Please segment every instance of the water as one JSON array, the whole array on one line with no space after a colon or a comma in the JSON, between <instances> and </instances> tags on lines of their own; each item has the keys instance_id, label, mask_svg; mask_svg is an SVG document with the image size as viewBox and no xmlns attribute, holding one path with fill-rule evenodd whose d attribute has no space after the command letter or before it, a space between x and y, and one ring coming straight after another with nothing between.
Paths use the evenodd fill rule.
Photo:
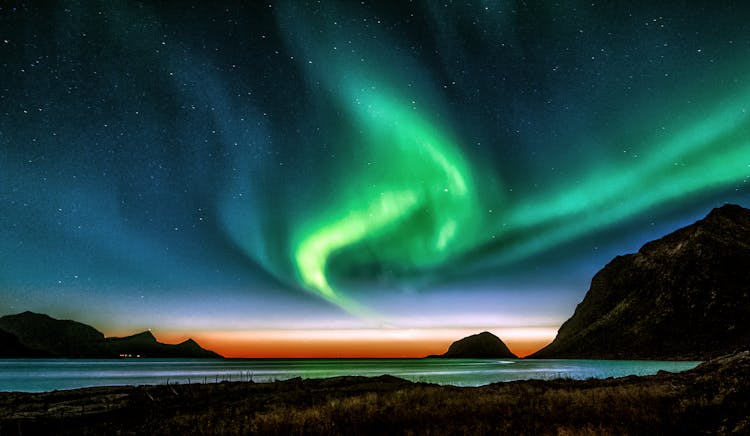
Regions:
<instances>
[{"instance_id":1,"label":"water","mask_svg":"<svg viewBox=\"0 0 750 436\"><path fill-rule=\"evenodd\" d=\"M217 382L226 380L264 382L289 379L294 377L319 378L349 375L360 376L375 376L387 374L413 381L464 386L478 386L496 382L531 379L571 378L576 379L618 377L630 375L649 375L661 370L677 372L694 368L700 362L668 361L560 360L514 359L497 360L489 359L217 359L128 359L106 360L28 359L0 359L0 391L16 391L37 392L95 386Z\"/></svg>"}]
</instances>

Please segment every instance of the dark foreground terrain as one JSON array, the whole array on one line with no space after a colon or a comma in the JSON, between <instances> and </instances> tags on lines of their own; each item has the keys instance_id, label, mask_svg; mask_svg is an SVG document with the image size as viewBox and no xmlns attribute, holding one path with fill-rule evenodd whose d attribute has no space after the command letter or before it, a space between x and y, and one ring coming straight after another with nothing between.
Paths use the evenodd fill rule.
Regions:
<instances>
[{"instance_id":1,"label":"dark foreground terrain","mask_svg":"<svg viewBox=\"0 0 750 436\"><path fill-rule=\"evenodd\" d=\"M351 377L311 380L297 379L272 383L235 382L231 383L93 388L35 394L25 393L0 393L0 434L244 434L368 434L372 433L425 434L750 434L750 351L710 360L691 371L677 374L662 372L654 376L582 381L566 380L509 382L474 388L463 388L414 383L388 376L372 378Z\"/></svg>"}]
</instances>

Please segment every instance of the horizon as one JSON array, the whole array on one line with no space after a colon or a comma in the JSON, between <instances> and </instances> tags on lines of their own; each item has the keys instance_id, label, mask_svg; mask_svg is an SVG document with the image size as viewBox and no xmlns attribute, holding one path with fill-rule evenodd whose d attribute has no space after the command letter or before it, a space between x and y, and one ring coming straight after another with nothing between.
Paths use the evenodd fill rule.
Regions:
<instances>
[{"instance_id":1,"label":"horizon","mask_svg":"<svg viewBox=\"0 0 750 436\"><path fill-rule=\"evenodd\" d=\"M413 2L406 4L330 3L313 5L282 1L216 7L198 2L156 5L0 6L6 31L0 38L0 102L0 306L8 314L30 311L85 323L113 337L151 330L161 342L175 343L188 338L227 357L419 357L443 353L453 341L486 330L496 335L520 358L549 344L583 298L595 273L613 259L702 218L713 208L729 203L750 207L749 100L750 4L720 6L696 1L691 6L570 3L566 6Z\"/></svg>"},{"instance_id":2,"label":"horizon","mask_svg":"<svg viewBox=\"0 0 750 436\"><path fill-rule=\"evenodd\" d=\"M77 319L61 318L53 314L24 311L16 313L0 314L0 317L28 313L48 316L58 320L79 322L99 330L107 338L121 338L149 332L161 343L176 344L192 339L204 348L214 351L226 358L421 358L446 352L449 345L457 340L482 332L469 329L454 329L388 330L384 329L314 330L272 330L205 332L192 332L186 331L168 334L163 334L151 328L134 331L123 331L107 332ZM501 339L520 359L531 354L550 342L549 333L546 329L526 329L520 332L515 329L503 329L500 334L488 331ZM445 339L457 334L463 335L454 339ZM300 347L300 336L305 339Z\"/></svg>"}]
</instances>

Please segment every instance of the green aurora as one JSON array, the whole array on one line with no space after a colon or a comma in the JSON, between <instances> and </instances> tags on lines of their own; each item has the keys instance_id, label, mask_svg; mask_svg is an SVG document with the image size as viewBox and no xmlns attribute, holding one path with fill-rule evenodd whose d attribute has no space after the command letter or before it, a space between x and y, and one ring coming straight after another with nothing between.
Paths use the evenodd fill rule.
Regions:
<instances>
[{"instance_id":1,"label":"green aurora","mask_svg":"<svg viewBox=\"0 0 750 436\"><path fill-rule=\"evenodd\" d=\"M750 207L750 5L739 1L673 3L475 1L311 2L289 0L265 3L156 2L71 2L59 7L23 3L0 7L6 31L0 40L0 187L0 304L10 312L31 310L111 328L149 327L156 318L172 329L443 328L538 328L553 332L582 298L593 275L615 255L628 253L728 202Z\"/></svg>"},{"instance_id":2,"label":"green aurora","mask_svg":"<svg viewBox=\"0 0 750 436\"><path fill-rule=\"evenodd\" d=\"M385 58L387 36L350 43L347 50L339 50L334 41L346 39L335 26L318 21L296 20L281 27L295 29L289 38L310 81L321 85L339 117L351 143L339 144L342 149L357 149L359 162L366 162L367 167L339 171L340 184L349 188L331 193L315 212L296 225L290 251L299 285L354 314L365 316L374 315L348 294L347 273L361 269L399 275L402 281L415 277L439 277L445 266L471 269L476 257L490 257L495 267L519 261L633 217L662 204L746 183L750 172L750 115L747 110L750 90L737 88L734 94L706 100L712 102L688 119L680 112L660 113L657 122L670 127L667 133L650 138L634 140L625 129L600 146L623 149L632 158L625 162L593 165L559 183L549 184L547 189L515 199L503 194L502 173L493 173L464 154L467 142L434 115L444 107L439 89L426 84L415 86L414 76L399 74L394 67L378 63L363 67L361 59ZM411 61L394 62L401 69ZM329 10L325 17L337 15ZM419 67L405 67L417 71Z\"/></svg>"}]
</instances>

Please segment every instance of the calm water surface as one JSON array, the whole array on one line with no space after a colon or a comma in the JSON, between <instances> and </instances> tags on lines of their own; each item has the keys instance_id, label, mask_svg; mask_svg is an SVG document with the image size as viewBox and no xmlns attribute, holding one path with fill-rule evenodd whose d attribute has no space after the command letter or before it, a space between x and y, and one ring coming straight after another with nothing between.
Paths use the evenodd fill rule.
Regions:
<instances>
[{"instance_id":1,"label":"calm water surface","mask_svg":"<svg viewBox=\"0 0 750 436\"><path fill-rule=\"evenodd\" d=\"M218 382L223 380L266 382L297 377L318 378L349 375L362 376L375 376L388 374L413 381L464 386L478 386L496 382L531 379L571 378L576 379L618 377L630 375L649 375L661 370L677 372L694 368L700 362L670 361L559 360L515 359L496 360L490 359L121 359L116 360L20 359L0 359L0 391L18 391L37 392L95 386Z\"/></svg>"}]
</instances>

